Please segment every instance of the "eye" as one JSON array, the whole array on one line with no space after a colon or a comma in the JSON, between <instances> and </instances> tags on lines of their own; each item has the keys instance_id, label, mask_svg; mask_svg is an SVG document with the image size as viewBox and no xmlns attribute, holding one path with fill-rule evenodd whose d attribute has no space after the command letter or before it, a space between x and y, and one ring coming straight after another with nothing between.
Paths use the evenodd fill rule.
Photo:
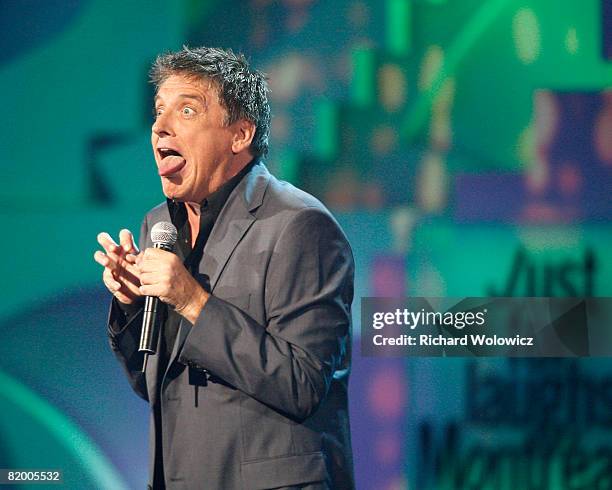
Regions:
<instances>
[{"instance_id":1,"label":"eye","mask_svg":"<svg viewBox=\"0 0 612 490\"><path fill-rule=\"evenodd\" d=\"M188 106L184 106L181 111L182 115L187 116L191 116L195 115L195 110L192 108Z\"/></svg>"},{"instance_id":2,"label":"eye","mask_svg":"<svg viewBox=\"0 0 612 490\"><path fill-rule=\"evenodd\" d=\"M156 119L162 114L163 110L161 107L157 107L153 108L152 112L154 119Z\"/></svg>"}]
</instances>

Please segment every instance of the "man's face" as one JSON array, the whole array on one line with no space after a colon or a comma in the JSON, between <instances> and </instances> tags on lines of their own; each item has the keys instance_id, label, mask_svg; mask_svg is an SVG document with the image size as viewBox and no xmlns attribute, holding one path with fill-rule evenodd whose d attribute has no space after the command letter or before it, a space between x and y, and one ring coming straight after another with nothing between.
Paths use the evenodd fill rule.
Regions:
<instances>
[{"instance_id":1,"label":"man's face","mask_svg":"<svg viewBox=\"0 0 612 490\"><path fill-rule=\"evenodd\" d=\"M226 111L220 105L216 88L208 81L177 75L170 75L160 86L155 99L156 120L152 127L152 146L164 194L169 198L185 202L199 202L215 190L216 183L222 180L223 172L232 157L232 128L225 126Z\"/></svg>"}]
</instances>

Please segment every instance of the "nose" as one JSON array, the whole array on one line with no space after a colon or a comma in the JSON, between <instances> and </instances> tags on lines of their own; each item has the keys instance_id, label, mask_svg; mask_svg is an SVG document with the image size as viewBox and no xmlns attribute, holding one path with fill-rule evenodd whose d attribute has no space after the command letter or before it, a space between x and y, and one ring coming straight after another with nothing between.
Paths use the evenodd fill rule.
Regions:
<instances>
[{"instance_id":1,"label":"nose","mask_svg":"<svg viewBox=\"0 0 612 490\"><path fill-rule=\"evenodd\" d=\"M152 126L152 132L161 137L174 135L170 118L170 114L165 111L157 115L155 120Z\"/></svg>"}]
</instances>

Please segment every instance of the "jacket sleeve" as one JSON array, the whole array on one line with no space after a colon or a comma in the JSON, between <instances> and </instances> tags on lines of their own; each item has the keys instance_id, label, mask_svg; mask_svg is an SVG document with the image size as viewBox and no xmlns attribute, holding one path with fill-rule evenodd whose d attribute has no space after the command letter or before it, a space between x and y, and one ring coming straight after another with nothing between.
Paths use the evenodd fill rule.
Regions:
<instances>
[{"instance_id":1,"label":"jacket sleeve","mask_svg":"<svg viewBox=\"0 0 612 490\"><path fill-rule=\"evenodd\" d=\"M113 297L110 307L107 325L107 331L111 348L125 372L129 382L135 392L142 398L148 401L148 395L145 376L142 370L144 355L138 351L142 326L143 310L143 303L139 302L133 305L124 305ZM139 238L139 247L141 251L145 247L148 230L146 216L142 223Z\"/></svg>"},{"instance_id":2,"label":"jacket sleeve","mask_svg":"<svg viewBox=\"0 0 612 490\"><path fill-rule=\"evenodd\" d=\"M184 364L201 366L252 397L298 420L302 420L311 415L325 398L335 371L342 365L350 340L350 307L353 296L354 263L350 247L342 231L332 217L318 208L306 208L297 213L284 228L278 240L267 268L265 283L265 303L267 315L267 325L261 325L240 309L214 296L210 297L186 339L179 358Z\"/></svg>"}]
</instances>

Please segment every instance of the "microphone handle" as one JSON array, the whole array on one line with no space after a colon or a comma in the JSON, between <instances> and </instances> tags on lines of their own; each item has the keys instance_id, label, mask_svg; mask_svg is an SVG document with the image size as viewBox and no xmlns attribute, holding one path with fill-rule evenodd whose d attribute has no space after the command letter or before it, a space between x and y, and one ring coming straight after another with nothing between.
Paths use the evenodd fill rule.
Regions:
<instances>
[{"instance_id":1,"label":"microphone handle","mask_svg":"<svg viewBox=\"0 0 612 490\"><path fill-rule=\"evenodd\" d=\"M143 314L143 318L141 335L139 347L139 352L144 352L144 359L142 372L146 372L145 371L149 354L155 356L159 333L158 306L160 302L158 298L154 296L146 296ZM155 243L153 248L159 248L168 251L172 251L172 248L162 243Z\"/></svg>"},{"instance_id":2,"label":"microphone handle","mask_svg":"<svg viewBox=\"0 0 612 490\"><path fill-rule=\"evenodd\" d=\"M141 334L139 350L141 352L145 352L149 354L156 354L157 339L159 332L157 317L159 298L152 296L146 296L143 314L142 330Z\"/></svg>"}]
</instances>

